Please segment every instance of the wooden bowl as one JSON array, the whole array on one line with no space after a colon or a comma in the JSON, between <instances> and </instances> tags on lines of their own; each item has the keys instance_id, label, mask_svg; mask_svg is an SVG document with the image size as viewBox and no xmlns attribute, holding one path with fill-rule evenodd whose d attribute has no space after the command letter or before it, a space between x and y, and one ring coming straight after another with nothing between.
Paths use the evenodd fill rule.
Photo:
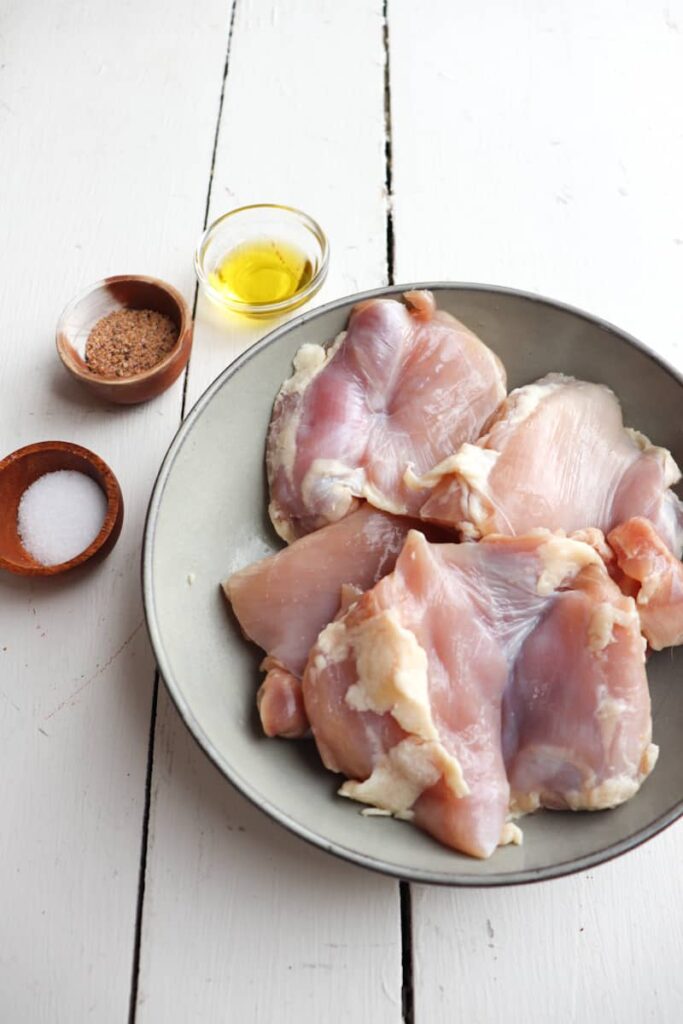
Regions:
<instances>
[{"instance_id":1,"label":"wooden bowl","mask_svg":"<svg viewBox=\"0 0 683 1024\"><path fill-rule=\"evenodd\" d=\"M176 380L188 362L191 350L193 327L189 308L183 297L174 287L156 278L137 275L120 275L107 278L93 285L70 302L59 318L56 334L57 351L63 364L72 376L100 397L118 404L133 404L146 401L162 393ZM126 377L109 377L91 372L85 360L86 343L93 326L102 318L118 309L151 309L169 316L178 328L178 338L172 350L158 363L149 369Z\"/></svg>"},{"instance_id":2,"label":"wooden bowl","mask_svg":"<svg viewBox=\"0 0 683 1024\"><path fill-rule=\"evenodd\" d=\"M47 441L23 447L9 455L0 462L0 567L16 574L30 576L53 576L67 572L91 560L100 560L110 552L119 537L123 521L124 506L120 486L112 471L101 458L88 449L69 442ZM22 494L33 482L44 474L59 470L73 470L89 475L101 488L107 497L107 508L104 521L98 535L90 545L69 561L47 566L36 561L23 547L17 530L17 513Z\"/></svg>"}]
</instances>

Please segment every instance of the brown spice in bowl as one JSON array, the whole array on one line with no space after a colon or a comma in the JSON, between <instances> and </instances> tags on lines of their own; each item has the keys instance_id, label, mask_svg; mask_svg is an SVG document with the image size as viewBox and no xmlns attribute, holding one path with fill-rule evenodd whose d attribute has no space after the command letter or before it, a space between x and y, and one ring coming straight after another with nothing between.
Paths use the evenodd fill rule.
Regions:
<instances>
[{"instance_id":1,"label":"brown spice in bowl","mask_svg":"<svg viewBox=\"0 0 683 1024\"><path fill-rule=\"evenodd\" d=\"M90 372L109 377L128 377L152 368L172 350L178 339L178 329L170 317L154 310L144 309L119 309L100 319L91 330L86 343L85 360Z\"/></svg>"}]
</instances>

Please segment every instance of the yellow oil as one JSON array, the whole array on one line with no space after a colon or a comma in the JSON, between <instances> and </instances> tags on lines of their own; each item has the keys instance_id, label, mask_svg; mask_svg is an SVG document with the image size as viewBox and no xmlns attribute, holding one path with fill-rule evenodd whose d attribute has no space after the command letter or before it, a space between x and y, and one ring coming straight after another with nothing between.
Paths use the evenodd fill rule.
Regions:
<instances>
[{"instance_id":1,"label":"yellow oil","mask_svg":"<svg viewBox=\"0 0 683 1024\"><path fill-rule=\"evenodd\" d=\"M228 252L209 277L210 284L229 300L255 304L273 303L287 300L303 290L313 278L314 270L312 263L304 252L291 244L275 240L262 239L242 243Z\"/></svg>"}]
</instances>

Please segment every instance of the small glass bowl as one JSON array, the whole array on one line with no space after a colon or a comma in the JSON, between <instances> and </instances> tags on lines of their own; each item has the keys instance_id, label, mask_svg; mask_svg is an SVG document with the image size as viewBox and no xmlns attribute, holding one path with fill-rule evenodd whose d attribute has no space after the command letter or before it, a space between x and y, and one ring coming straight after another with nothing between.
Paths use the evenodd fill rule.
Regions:
<instances>
[{"instance_id":1,"label":"small glass bowl","mask_svg":"<svg viewBox=\"0 0 683 1024\"><path fill-rule=\"evenodd\" d=\"M218 306L251 317L273 317L297 308L312 298L320 289L327 275L329 260L329 245L325 233L315 220L296 208L274 204L255 204L235 209L221 216L208 227L198 244L195 255L195 270L201 286L208 298ZM288 243L303 253L312 265L312 277L304 287L287 298L273 302L255 303L240 300L215 288L210 280L210 274L215 271L227 254L243 243L258 240Z\"/></svg>"}]
</instances>

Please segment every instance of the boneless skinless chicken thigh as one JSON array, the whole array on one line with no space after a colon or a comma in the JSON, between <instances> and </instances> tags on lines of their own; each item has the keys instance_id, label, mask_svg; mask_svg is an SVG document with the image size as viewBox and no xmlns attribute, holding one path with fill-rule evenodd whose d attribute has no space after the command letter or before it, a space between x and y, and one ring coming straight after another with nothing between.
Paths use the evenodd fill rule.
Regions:
<instances>
[{"instance_id":1,"label":"boneless skinless chicken thigh","mask_svg":"<svg viewBox=\"0 0 683 1024\"><path fill-rule=\"evenodd\" d=\"M223 585L243 632L267 653L262 667L267 673L258 695L259 712L266 735L293 738L306 733L308 726L301 696L300 679L311 647L322 628L333 619L339 609L344 585L366 590L392 569L410 528L410 522L384 513L365 505L343 520L302 538L283 550L233 574Z\"/></svg>"},{"instance_id":2,"label":"boneless skinless chicken thigh","mask_svg":"<svg viewBox=\"0 0 683 1024\"><path fill-rule=\"evenodd\" d=\"M618 571L616 575L623 590L634 595L640 618L642 631L653 650L683 644L683 565L672 553L657 533L650 521L642 517L636 517L617 526L608 536L609 544L614 553Z\"/></svg>"},{"instance_id":3,"label":"boneless skinless chicken thigh","mask_svg":"<svg viewBox=\"0 0 683 1024\"><path fill-rule=\"evenodd\" d=\"M475 856L487 858L500 843L515 841L519 832L508 821L508 809L527 811L538 807L596 809L615 806L632 796L655 762L643 646L633 598L622 596L595 550L584 543L546 533L516 538L490 538L478 544L432 544L414 530L409 536L393 571L322 632L310 654L303 682L305 706L324 765L348 777L339 793L399 816L409 817L445 844Z\"/></svg>"},{"instance_id":4,"label":"boneless skinless chicken thigh","mask_svg":"<svg viewBox=\"0 0 683 1024\"><path fill-rule=\"evenodd\" d=\"M275 404L267 445L267 464L271 498L270 515L277 532L288 541L340 519L365 498L376 507L397 514L415 515L429 493L415 479L449 456L465 441L474 441L505 396L505 373L499 360L473 333L444 311L437 310L431 292L406 293L405 302L380 297L360 304L352 311L347 330L327 351L318 345L304 345L296 357L294 375L283 385Z\"/></svg>"},{"instance_id":5,"label":"boneless skinless chicken thigh","mask_svg":"<svg viewBox=\"0 0 683 1024\"><path fill-rule=\"evenodd\" d=\"M423 518L456 527L465 538L474 539L493 533L515 535L540 527L573 532L590 526L606 532L633 516L646 516L669 548L679 557L683 543L683 507L670 488L681 475L669 452L651 444L645 436L624 427L620 405L612 391L605 386L551 373L539 381L512 391L485 433L475 444L467 444L427 475L437 486L420 511Z\"/></svg>"}]
</instances>

